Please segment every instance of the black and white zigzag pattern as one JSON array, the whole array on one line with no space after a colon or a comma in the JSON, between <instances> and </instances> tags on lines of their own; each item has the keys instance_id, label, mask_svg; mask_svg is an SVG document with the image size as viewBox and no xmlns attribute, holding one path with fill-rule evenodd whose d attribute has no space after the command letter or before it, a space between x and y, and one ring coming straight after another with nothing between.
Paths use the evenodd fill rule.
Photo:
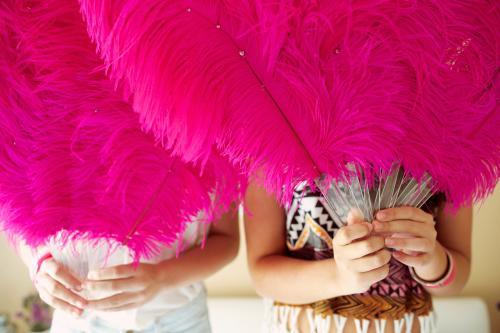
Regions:
<instances>
[{"instance_id":1,"label":"black and white zigzag pattern","mask_svg":"<svg viewBox=\"0 0 500 333\"><path fill-rule=\"evenodd\" d=\"M287 212L287 222L288 242L294 246L306 226L306 217L307 215L314 220L313 221L327 232L332 238L339 227L334 221L331 216L332 213L321 194L312 192L305 184L300 184L294 192L294 197L291 205Z\"/></svg>"}]
</instances>

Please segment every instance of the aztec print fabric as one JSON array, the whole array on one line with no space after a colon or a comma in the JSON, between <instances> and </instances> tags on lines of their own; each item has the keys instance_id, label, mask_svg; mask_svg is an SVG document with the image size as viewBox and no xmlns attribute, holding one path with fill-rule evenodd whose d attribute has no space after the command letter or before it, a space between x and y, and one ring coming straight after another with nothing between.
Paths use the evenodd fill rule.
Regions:
<instances>
[{"instance_id":1,"label":"aztec print fabric","mask_svg":"<svg viewBox=\"0 0 500 333\"><path fill-rule=\"evenodd\" d=\"M422 286L412 279L408 267L391 258L389 277L375 284L366 293L338 297L300 306L308 311L312 311L312 315L324 321L325 317L336 316L329 325L337 325L337 332L341 332L338 323L339 319L353 318L358 322L365 322L370 319L376 322L387 319L394 320L394 326L397 332L399 328L403 333L403 323L407 327L411 325L414 319L420 321L421 332L429 332L433 331L434 320L432 312L432 300L430 295ZM321 260L333 257L332 240L341 225L337 225L331 217L333 213L320 193L313 192L303 184L296 188L293 201L287 211L287 217L286 226L288 255L292 257L307 260ZM436 216L441 195L435 195L421 208ZM274 302L273 307L283 313L284 307L297 308L297 306ZM319 329L315 332L327 331ZM359 332L364 332L362 327Z\"/></svg>"}]
</instances>

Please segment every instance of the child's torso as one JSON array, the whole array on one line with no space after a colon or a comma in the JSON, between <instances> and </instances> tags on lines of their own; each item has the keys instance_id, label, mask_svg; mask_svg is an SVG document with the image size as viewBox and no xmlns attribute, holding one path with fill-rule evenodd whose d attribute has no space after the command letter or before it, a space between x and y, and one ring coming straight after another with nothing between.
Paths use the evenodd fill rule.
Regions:
<instances>
[{"instance_id":1,"label":"child's torso","mask_svg":"<svg viewBox=\"0 0 500 333\"><path fill-rule=\"evenodd\" d=\"M352 332L364 332L363 324L367 319L370 323L367 332L398 332L401 325L401 332L408 332L405 326L413 326L415 332L425 332L425 329L418 330L418 325L412 325L418 321L423 327L428 326L430 332L434 322L431 296L422 286L413 280L407 267L395 259L391 259L389 276L383 280L375 284L365 293L333 298L298 307L275 302L270 311L281 313L281 319L288 319L288 331L294 332L290 324L293 316L298 316L299 327L307 328L306 332L310 332L310 323L316 321L316 332L350 332L349 325L353 328ZM318 193L313 192L307 187L301 186L296 189L292 203L287 209L286 232L287 247L289 256L306 260L321 260L333 257L332 240L336 233L342 225L337 225L332 218L332 212L323 197ZM422 209L437 214L437 204L433 197ZM381 330L381 325L386 325L385 330ZM275 318L280 318L280 315L275 313ZM339 329L345 324L344 330ZM329 325L324 321L330 321ZM356 325L360 326L357 330Z\"/></svg>"}]
</instances>

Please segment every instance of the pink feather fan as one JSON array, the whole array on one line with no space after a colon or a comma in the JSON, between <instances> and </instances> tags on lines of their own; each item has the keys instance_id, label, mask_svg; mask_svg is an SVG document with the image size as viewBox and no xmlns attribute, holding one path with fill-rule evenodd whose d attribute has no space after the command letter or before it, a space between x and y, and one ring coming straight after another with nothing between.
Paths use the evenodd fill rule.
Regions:
<instances>
[{"instance_id":1,"label":"pink feather fan","mask_svg":"<svg viewBox=\"0 0 500 333\"><path fill-rule=\"evenodd\" d=\"M433 190L442 191L456 207L485 197L494 189L500 175L500 114L498 110L498 60L500 10L494 1L416 1L383 1L201 0L183 1L137 0L79 0L90 36L94 40L112 79L120 85L126 97L131 99L145 131L152 133L168 149L185 160L204 164L213 151L213 146L248 175L262 169L266 187L288 199L298 181L316 179L321 173L337 179L349 173L348 166L354 164L368 180L389 172L394 162L400 163L408 174L419 180L428 173L433 178Z\"/></svg>"},{"instance_id":2,"label":"pink feather fan","mask_svg":"<svg viewBox=\"0 0 500 333\"><path fill-rule=\"evenodd\" d=\"M138 118L126 100L114 91L114 85L105 75L102 64L88 36L76 1L25 1L9 0L0 4L0 87L2 91L0 95L0 221L4 230L11 236L24 239L30 246L38 246L57 234L63 235L63 241L76 238L97 241L104 239L126 245L137 260L151 257L158 253L161 246L172 244L183 230L186 223L204 212L203 219L208 223L221 214L237 196L237 178L232 167L215 153L207 160L203 174L199 168L186 164L155 143L155 139L141 131Z\"/></svg>"}]
</instances>

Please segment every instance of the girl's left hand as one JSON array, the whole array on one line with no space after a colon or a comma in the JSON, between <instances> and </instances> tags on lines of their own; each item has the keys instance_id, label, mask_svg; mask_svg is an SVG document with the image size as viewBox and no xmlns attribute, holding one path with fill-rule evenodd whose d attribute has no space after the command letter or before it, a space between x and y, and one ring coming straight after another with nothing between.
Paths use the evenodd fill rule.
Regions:
<instances>
[{"instance_id":1,"label":"girl's left hand","mask_svg":"<svg viewBox=\"0 0 500 333\"><path fill-rule=\"evenodd\" d=\"M162 287L157 268L158 265L141 263L137 267L132 264L116 266L102 269L97 271L90 272L87 280L83 283L83 288L88 291L109 293L114 295L106 298L95 300L89 300L86 308L102 311L119 311L136 308L142 305L150 300L159 292Z\"/></svg>"},{"instance_id":2,"label":"girl's left hand","mask_svg":"<svg viewBox=\"0 0 500 333\"><path fill-rule=\"evenodd\" d=\"M433 216L418 208L410 207L399 207L381 210L376 215L376 219L373 223L374 231L385 235L385 243L387 247L395 249L393 253L393 257L405 265L416 268L421 268L430 264L435 257L437 233Z\"/></svg>"}]
</instances>

